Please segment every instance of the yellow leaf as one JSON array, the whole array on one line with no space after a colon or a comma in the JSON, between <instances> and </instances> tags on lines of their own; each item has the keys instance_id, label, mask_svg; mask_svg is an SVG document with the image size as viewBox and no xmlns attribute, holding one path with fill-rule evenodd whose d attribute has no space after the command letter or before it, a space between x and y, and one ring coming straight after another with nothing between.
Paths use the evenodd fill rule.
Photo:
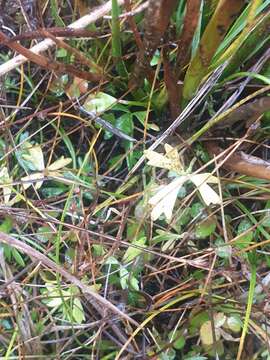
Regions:
<instances>
[{"instance_id":1,"label":"yellow leaf","mask_svg":"<svg viewBox=\"0 0 270 360\"><path fill-rule=\"evenodd\" d=\"M34 183L35 183L34 187L37 189L38 189L42 186L44 177L43 173L34 173L32 174L21 178L21 179L23 182L23 187L25 190L29 188Z\"/></svg>"},{"instance_id":2,"label":"yellow leaf","mask_svg":"<svg viewBox=\"0 0 270 360\"><path fill-rule=\"evenodd\" d=\"M39 144L33 145L32 146L29 142L30 147L27 148L28 154L23 154L22 156L24 159L25 160L31 163L37 171L41 171L44 170L44 159L42 150Z\"/></svg>"},{"instance_id":3,"label":"yellow leaf","mask_svg":"<svg viewBox=\"0 0 270 360\"><path fill-rule=\"evenodd\" d=\"M170 159L171 160L172 168L173 166L172 170L179 171L183 170L183 167L180 161L180 159L177 148L170 146L172 145L166 144L164 146L166 154L166 157Z\"/></svg>"},{"instance_id":4,"label":"yellow leaf","mask_svg":"<svg viewBox=\"0 0 270 360\"><path fill-rule=\"evenodd\" d=\"M2 187L3 189L4 202L7 206L8 203L13 189L11 185L10 184L12 183L12 179L9 175L7 167L6 168L5 166L0 169L0 183L1 181L2 185L0 188Z\"/></svg>"},{"instance_id":5,"label":"yellow leaf","mask_svg":"<svg viewBox=\"0 0 270 360\"><path fill-rule=\"evenodd\" d=\"M47 167L48 170L51 171L59 170L59 169L63 168L72 162L72 159L70 158L65 158L62 156L61 158L57 160Z\"/></svg>"},{"instance_id":6,"label":"yellow leaf","mask_svg":"<svg viewBox=\"0 0 270 360\"><path fill-rule=\"evenodd\" d=\"M188 178L187 176L182 176L175 179L169 184L165 186L160 187L158 192L149 200L149 204L153 206L152 212L151 213L151 217L153 221L157 220L164 212L167 221L170 221L172 217L172 214L175 203L177 196L179 190Z\"/></svg>"},{"instance_id":7,"label":"yellow leaf","mask_svg":"<svg viewBox=\"0 0 270 360\"><path fill-rule=\"evenodd\" d=\"M144 153L146 157L149 161L148 160L148 165L149 165L174 171L179 172L184 169L183 168L180 161L178 152L176 148L174 148L168 144L165 144L164 146L166 154L164 155L161 154L155 151L150 150L146 150Z\"/></svg>"},{"instance_id":8,"label":"yellow leaf","mask_svg":"<svg viewBox=\"0 0 270 360\"><path fill-rule=\"evenodd\" d=\"M200 337L203 345L205 346L209 346L213 344L214 343L214 339L212 325L210 320L209 320L205 322L204 322L201 327L200 330ZM218 340L219 340L221 335L219 329L217 328L215 328L215 339Z\"/></svg>"},{"instance_id":9,"label":"yellow leaf","mask_svg":"<svg viewBox=\"0 0 270 360\"><path fill-rule=\"evenodd\" d=\"M209 174L206 173L202 174L190 175L190 180L192 181L199 191L206 205L208 206L212 203L213 204L221 204L221 199L219 195L206 183L209 182L216 182L219 180L213 176L211 176L208 181L208 178Z\"/></svg>"}]
</instances>

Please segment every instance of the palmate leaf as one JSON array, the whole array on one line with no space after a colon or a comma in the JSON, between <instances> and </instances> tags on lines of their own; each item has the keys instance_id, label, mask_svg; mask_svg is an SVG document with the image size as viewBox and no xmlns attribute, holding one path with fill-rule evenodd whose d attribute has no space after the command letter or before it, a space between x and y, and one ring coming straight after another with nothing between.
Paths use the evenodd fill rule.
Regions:
<instances>
[{"instance_id":1,"label":"palmate leaf","mask_svg":"<svg viewBox=\"0 0 270 360\"><path fill-rule=\"evenodd\" d=\"M220 196L207 184L210 183L218 183L218 179L210 174L211 173L204 173L202 174L196 174L191 176L190 180L192 181L199 191L206 205L208 206L212 203L213 204L220 204L221 202Z\"/></svg>"},{"instance_id":2,"label":"palmate leaf","mask_svg":"<svg viewBox=\"0 0 270 360\"><path fill-rule=\"evenodd\" d=\"M156 220L164 213L167 220L170 221L172 217L173 210L177 197L178 192L184 183L188 178L187 176L180 176L172 181L171 183L165 186L161 186L156 194L149 200L149 204L153 206L152 212L151 213L151 217L154 222Z\"/></svg>"},{"instance_id":3,"label":"palmate leaf","mask_svg":"<svg viewBox=\"0 0 270 360\"><path fill-rule=\"evenodd\" d=\"M156 151L148 150L145 151L145 155L148 160L148 165L149 165L162 168L173 171L179 172L183 170L183 167L180 161L179 155L177 149L168 144L165 144L164 146L166 154L164 155L160 154Z\"/></svg>"},{"instance_id":4,"label":"palmate leaf","mask_svg":"<svg viewBox=\"0 0 270 360\"><path fill-rule=\"evenodd\" d=\"M168 221L170 221L172 217L173 211L177 197L179 191L186 181L191 181L196 187L200 193L206 205L215 204L221 204L221 197L207 184L210 183L218 183L218 179L209 173L195 174L191 174L183 171L183 167L180 161L177 149L165 143L165 149L166 153L165 156L154 151L146 150L145 155L148 160L148 165L162 168L173 171L179 174L170 184L161 186L157 190L156 194L149 199L149 204L152 206L151 217L153 221L157 220L163 213Z\"/></svg>"}]
</instances>

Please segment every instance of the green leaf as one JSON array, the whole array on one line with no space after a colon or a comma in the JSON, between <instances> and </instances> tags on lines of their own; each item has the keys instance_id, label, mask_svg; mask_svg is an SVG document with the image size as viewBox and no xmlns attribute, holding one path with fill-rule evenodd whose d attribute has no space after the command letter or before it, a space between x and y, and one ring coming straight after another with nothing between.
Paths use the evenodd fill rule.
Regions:
<instances>
[{"instance_id":1,"label":"green leaf","mask_svg":"<svg viewBox=\"0 0 270 360\"><path fill-rule=\"evenodd\" d=\"M234 242L235 246L241 249L247 247L251 242L253 238L254 234L254 233L252 230L241 236ZM247 219L243 219L239 224L237 230L237 234L240 235L245 232L252 227L252 223Z\"/></svg>"},{"instance_id":2,"label":"green leaf","mask_svg":"<svg viewBox=\"0 0 270 360\"><path fill-rule=\"evenodd\" d=\"M196 226L195 231L196 238L203 239L213 234L216 228L216 222L214 218L209 217L201 223Z\"/></svg>"},{"instance_id":3,"label":"green leaf","mask_svg":"<svg viewBox=\"0 0 270 360\"><path fill-rule=\"evenodd\" d=\"M62 194L68 190L67 186L66 186L63 184L58 184L58 186L56 187L49 187L42 189L41 188L41 193L47 198L57 196Z\"/></svg>"},{"instance_id":4,"label":"green leaf","mask_svg":"<svg viewBox=\"0 0 270 360\"><path fill-rule=\"evenodd\" d=\"M37 230L36 236L39 241L43 243L47 243L49 241L53 239L54 235L52 232L52 229L48 226L40 226Z\"/></svg>"},{"instance_id":5,"label":"green leaf","mask_svg":"<svg viewBox=\"0 0 270 360\"><path fill-rule=\"evenodd\" d=\"M3 221L0 225L0 231L5 233L8 234L9 234L13 227L13 222L11 217L5 217Z\"/></svg>"},{"instance_id":6,"label":"green leaf","mask_svg":"<svg viewBox=\"0 0 270 360\"><path fill-rule=\"evenodd\" d=\"M203 323L209 320L209 316L207 312L205 311L203 311L196 315L192 316L191 320L190 321L191 326L196 328L200 328Z\"/></svg>"},{"instance_id":7,"label":"green leaf","mask_svg":"<svg viewBox=\"0 0 270 360\"><path fill-rule=\"evenodd\" d=\"M205 208L204 205L198 202L197 202L193 204L191 208L191 212L190 213L192 218L194 218L200 214L204 209Z\"/></svg>"},{"instance_id":8,"label":"green leaf","mask_svg":"<svg viewBox=\"0 0 270 360\"><path fill-rule=\"evenodd\" d=\"M136 111L138 112L134 112L133 115L134 116L137 118L142 125L143 126L145 126L145 119L147 112L145 111ZM151 123L147 123L146 129L150 129L154 131L158 131L161 129L155 124Z\"/></svg>"},{"instance_id":9,"label":"green leaf","mask_svg":"<svg viewBox=\"0 0 270 360\"><path fill-rule=\"evenodd\" d=\"M25 265L26 265L24 260L23 258L17 249L13 248L12 249L12 255L15 260L17 263L19 265L23 267L25 267Z\"/></svg>"},{"instance_id":10,"label":"green leaf","mask_svg":"<svg viewBox=\"0 0 270 360\"><path fill-rule=\"evenodd\" d=\"M221 258L227 259L231 256L232 252L232 248L231 246L226 244L223 239L219 237L215 242L216 250L217 255Z\"/></svg>"},{"instance_id":11,"label":"green leaf","mask_svg":"<svg viewBox=\"0 0 270 360\"><path fill-rule=\"evenodd\" d=\"M88 112L92 112L96 114L100 114L111 108L112 105L117 102L117 99L108 94L107 94L103 92L99 92L95 94L90 94L87 98L83 106Z\"/></svg>"},{"instance_id":12,"label":"green leaf","mask_svg":"<svg viewBox=\"0 0 270 360\"><path fill-rule=\"evenodd\" d=\"M116 119L115 120L115 115L112 113L107 113L103 114L104 121L105 120L115 127ZM112 138L113 137L113 133L105 129L104 134L104 139L107 140ZM98 127L101 126L97 124L96 126Z\"/></svg>"},{"instance_id":13,"label":"green leaf","mask_svg":"<svg viewBox=\"0 0 270 360\"><path fill-rule=\"evenodd\" d=\"M167 349L166 352L164 352L159 355L159 359L162 360L175 360L176 353L174 349L172 347L171 349Z\"/></svg>"},{"instance_id":14,"label":"green leaf","mask_svg":"<svg viewBox=\"0 0 270 360\"><path fill-rule=\"evenodd\" d=\"M178 350L181 350L185 345L185 337L183 336L181 331L171 331L169 334L169 338L170 342L173 342L173 347Z\"/></svg>"},{"instance_id":15,"label":"green leaf","mask_svg":"<svg viewBox=\"0 0 270 360\"><path fill-rule=\"evenodd\" d=\"M143 250L132 246L129 246L125 253L123 257L123 262L126 263L127 263L133 260L142 253ZM142 247L146 247L145 242L146 244L146 237L141 237L141 238L132 242L132 244L138 246Z\"/></svg>"},{"instance_id":16,"label":"green leaf","mask_svg":"<svg viewBox=\"0 0 270 360\"><path fill-rule=\"evenodd\" d=\"M240 318L237 314L233 314L235 315L232 315L227 318L226 325L230 330L236 333L240 332L240 331L242 327L242 322Z\"/></svg>"},{"instance_id":17,"label":"green leaf","mask_svg":"<svg viewBox=\"0 0 270 360\"><path fill-rule=\"evenodd\" d=\"M43 171L45 166L44 163L44 158L42 150L40 145L39 144L33 145L29 142L24 143L24 148L22 154L22 158L27 164L28 168L34 171Z\"/></svg>"},{"instance_id":18,"label":"green leaf","mask_svg":"<svg viewBox=\"0 0 270 360\"><path fill-rule=\"evenodd\" d=\"M76 297L73 302L73 304L72 315L77 324L81 324L84 320L85 322L85 316L81 301L80 300L78 297Z\"/></svg>"},{"instance_id":19,"label":"green leaf","mask_svg":"<svg viewBox=\"0 0 270 360\"><path fill-rule=\"evenodd\" d=\"M121 266L119 270L120 280L120 284L123 290L128 288L129 274L129 272L126 267Z\"/></svg>"},{"instance_id":20,"label":"green leaf","mask_svg":"<svg viewBox=\"0 0 270 360\"><path fill-rule=\"evenodd\" d=\"M163 252L165 252L172 249L174 247L176 240L183 238L184 234L176 234L158 229L157 231L156 231L158 235L153 238L153 240L155 243L164 242L164 243L161 248Z\"/></svg>"},{"instance_id":21,"label":"green leaf","mask_svg":"<svg viewBox=\"0 0 270 360\"><path fill-rule=\"evenodd\" d=\"M116 123L116 128L128 135L133 136L134 126L132 118L132 116L130 113L126 113L117 118Z\"/></svg>"},{"instance_id":22,"label":"green leaf","mask_svg":"<svg viewBox=\"0 0 270 360\"><path fill-rule=\"evenodd\" d=\"M56 55L57 58L63 58L67 56L67 54L68 54L66 49L62 48L61 48L57 50Z\"/></svg>"}]
</instances>

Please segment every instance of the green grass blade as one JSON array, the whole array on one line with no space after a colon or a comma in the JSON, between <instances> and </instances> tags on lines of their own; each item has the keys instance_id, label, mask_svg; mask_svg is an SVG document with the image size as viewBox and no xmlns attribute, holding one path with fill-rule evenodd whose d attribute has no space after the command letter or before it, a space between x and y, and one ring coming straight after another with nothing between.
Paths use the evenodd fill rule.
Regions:
<instances>
[{"instance_id":1,"label":"green grass blade","mask_svg":"<svg viewBox=\"0 0 270 360\"><path fill-rule=\"evenodd\" d=\"M113 56L118 74L122 77L127 77L128 74L124 63L122 59L121 60L122 54L121 42L120 31L120 24L119 19L120 9L117 0L112 0L112 9L111 13L112 17L112 56Z\"/></svg>"},{"instance_id":2,"label":"green grass blade","mask_svg":"<svg viewBox=\"0 0 270 360\"><path fill-rule=\"evenodd\" d=\"M253 300L255 291L256 281L256 265L254 261L250 261L251 265L251 274L249 291L248 295L248 299L245 317L244 321L243 328L240 340L237 357L236 360L240 360L241 358L242 353L244 345L245 338L248 330L248 326L251 313Z\"/></svg>"}]
</instances>

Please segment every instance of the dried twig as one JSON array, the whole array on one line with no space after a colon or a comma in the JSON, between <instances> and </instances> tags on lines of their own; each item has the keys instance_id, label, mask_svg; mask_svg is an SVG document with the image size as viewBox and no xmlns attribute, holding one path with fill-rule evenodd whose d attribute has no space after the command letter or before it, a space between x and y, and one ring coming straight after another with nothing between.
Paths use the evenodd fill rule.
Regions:
<instances>
[{"instance_id":1,"label":"dried twig","mask_svg":"<svg viewBox=\"0 0 270 360\"><path fill-rule=\"evenodd\" d=\"M79 70L72 65L68 64L64 64L57 61L53 61L44 56L37 54L18 43L14 42L8 43L8 37L4 33L0 31L0 42L4 43L10 48L18 52L23 55L29 60L35 63L44 68L54 71L58 73L69 73L82 79L93 81L97 81L97 82L101 80L101 76L96 74L84 71Z\"/></svg>"},{"instance_id":2,"label":"dried twig","mask_svg":"<svg viewBox=\"0 0 270 360\"><path fill-rule=\"evenodd\" d=\"M96 32L91 31L87 29L77 29L67 28L52 27L48 28L41 28L34 31L29 31L15 36L9 39L8 43L16 41L26 40L28 39L32 40L38 38L42 38L42 39L47 37L48 36L44 35L44 31L47 31L53 35L57 37L72 38L96 38L104 35L99 34Z\"/></svg>"},{"instance_id":3,"label":"dried twig","mask_svg":"<svg viewBox=\"0 0 270 360\"><path fill-rule=\"evenodd\" d=\"M99 19L109 12L111 9L111 1L109 1L96 9L89 14L84 16L68 26L68 28L76 29L85 27ZM0 77L15 68L29 60L25 56L19 55L1 65L0 66ZM50 39L45 39L45 40L34 46L30 49L33 53L38 54L46 50L55 45L54 41ZM118 0L118 4L121 5L124 3L124 0Z\"/></svg>"}]
</instances>

